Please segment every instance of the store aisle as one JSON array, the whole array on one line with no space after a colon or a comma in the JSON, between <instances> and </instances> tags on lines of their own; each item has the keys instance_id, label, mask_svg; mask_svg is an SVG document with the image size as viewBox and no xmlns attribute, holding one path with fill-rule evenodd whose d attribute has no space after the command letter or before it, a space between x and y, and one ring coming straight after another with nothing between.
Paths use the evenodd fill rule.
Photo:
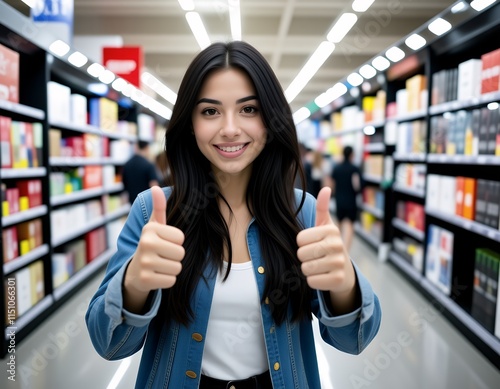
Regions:
<instances>
[{"instance_id":1,"label":"store aisle","mask_svg":"<svg viewBox=\"0 0 500 389\"><path fill-rule=\"evenodd\" d=\"M371 281L380 298L383 311L382 325L378 336L360 356L351 356L337 351L318 341L318 354L323 385L323 389L349 389L360 388L383 389L419 389L424 388L441 389L498 388L500 381L500 372L492 365L425 299L390 265L376 261L373 250L356 237L351 254L364 273ZM2 380L0 387L8 389L114 389L133 389L140 354L123 361L109 362L102 359L93 351L84 322L84 316L87 305L100 281L99 276L45 322L16 348L16 383L6 380L5 364L2 369Z\"/></svg>"}]
</instances>

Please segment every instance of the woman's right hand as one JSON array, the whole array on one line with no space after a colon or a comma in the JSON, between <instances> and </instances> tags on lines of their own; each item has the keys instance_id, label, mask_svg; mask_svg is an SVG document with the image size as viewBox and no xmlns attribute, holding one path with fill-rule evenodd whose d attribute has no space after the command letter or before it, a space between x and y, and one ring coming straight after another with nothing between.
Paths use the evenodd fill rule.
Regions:
<instances>
[{"instance_id":1,"label":"woman's right hand","mask_svg":"<svg viewBox=\"0 0 500 389\"><path fill-rule=\"evenodd\" d=\"M184 241L184 233L178 228L167 225L166 206L167 201L161 188L155 186L151 188L153 210L149 221L143 228L137 249L127 268L124 280L124 304L133 311L141 310L151 290L171 288L175 284L177 276L182 270L181 262L186 254L182 245Z\"/></svg>"}]
</instances>

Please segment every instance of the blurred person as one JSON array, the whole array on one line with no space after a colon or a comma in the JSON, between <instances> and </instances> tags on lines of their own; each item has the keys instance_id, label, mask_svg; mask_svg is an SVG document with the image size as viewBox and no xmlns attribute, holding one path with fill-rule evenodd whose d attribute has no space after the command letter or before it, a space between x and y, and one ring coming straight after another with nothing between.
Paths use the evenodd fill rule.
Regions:
<instances>
[{"instance_id":1,"label":"blurred person","mask_svg":"<svg viewBox=\"0 0 500 389\"><path fill-rule=\"evenodd\" d=\"M165 152L162 151L157 154L155 158L155 166L156 172L159 182L159 186L161 187L170 185L171 175L167 159Z\"/></svg>"},{"instance_id":2,"label":"blurred person","mask_svg":"<svg viewBox=\"0 0 500 389\"><path fill-rule=\"evenodd\" d=\"M353 157L353 149L350 145L343 148L343 161L335 165L331 177L331 183L332 191L334 195L336 204L336 212L337 218L340 224L340 229L345 246L349 250L351 246L354 232L354 223L357 217L358 208L357 205L357 196L361 191L363 183L360 169L352 163Z\"/></svg>"},{"instance_id":3,"label":"blurred person","mask_svg":"<svg viewBox=\"0 0 500 389\"><path fill-rule=\"evenodd\" d=\"M135 154L124 164L122 172L122 180L124 187L128 194L130 203L133 203L139 193L156 185L157 187L159 185L159 181L154 164L150 160L150 146L148 142L139 140L137 144Z\"/></svg>"}]
</instances>

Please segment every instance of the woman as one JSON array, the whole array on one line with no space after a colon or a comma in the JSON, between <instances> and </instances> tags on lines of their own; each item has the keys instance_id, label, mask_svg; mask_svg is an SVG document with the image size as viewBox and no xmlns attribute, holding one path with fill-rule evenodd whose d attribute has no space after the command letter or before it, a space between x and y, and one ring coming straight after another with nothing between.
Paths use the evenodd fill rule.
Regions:
<instances>
[{"instance_id":1,"label":"woman","mask_svg":"<svg viewBox=\"0 0 500 389\"><path fill-rule=\"evenodd\" d=\"M118 240L118 251L110 261L105 278L90 304L86 317L88 329L95 348L106 359L123 359L144 347L136 387L143 388L320 388L311 321L313 313L319 318L323 340L341 350L355 354L362 351L378 331L381 316L379 303L368 282L350 260L328 212L330 189L324 188L316 200L301 190L293 190L296 174L304 181L293 118L281 88L265 57L245 42L213 43L194 59L184 77L166 134L166 149L173 185L162 190L156 187L139 195Z\"/></svg>"}]
</instances>

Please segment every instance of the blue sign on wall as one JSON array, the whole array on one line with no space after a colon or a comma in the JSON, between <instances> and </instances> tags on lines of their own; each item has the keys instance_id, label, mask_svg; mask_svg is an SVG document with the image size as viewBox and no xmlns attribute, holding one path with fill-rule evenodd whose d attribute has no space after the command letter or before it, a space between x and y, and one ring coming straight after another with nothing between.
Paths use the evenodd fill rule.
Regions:
<instances>
[{"instance_id":1,"label":"blue sign on wall","mask_svg":"<svg viewBox=\"0 0 500 389\"><path fill-rule=\"evenodd\" d=\"M72 43L73 31L74 7L74 0L37 0L31 11L32 20L38 25L50 30L56 38L60 39L70 44Z\"/></svg>"}]
</instances>

